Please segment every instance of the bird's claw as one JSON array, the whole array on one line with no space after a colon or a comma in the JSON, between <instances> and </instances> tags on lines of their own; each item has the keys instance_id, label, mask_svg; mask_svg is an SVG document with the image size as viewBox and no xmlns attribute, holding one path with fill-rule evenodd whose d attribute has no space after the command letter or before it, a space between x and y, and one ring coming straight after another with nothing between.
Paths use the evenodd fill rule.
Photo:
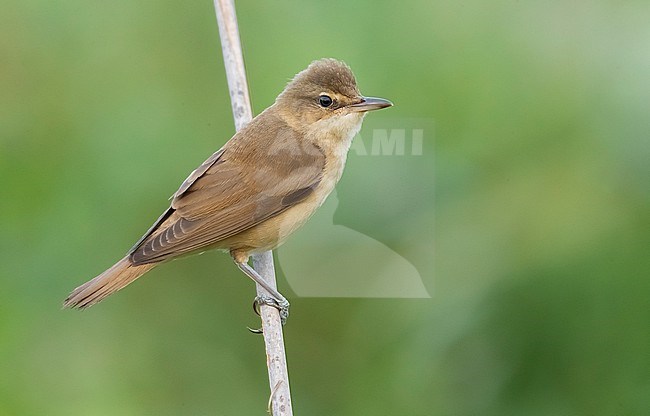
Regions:
<instances>
[{"instance_id":1,"label":"bird's claw","mask_svg":"<svg viewBox=\"0 0 650 416\"><path fill-rule=\"evenodd\" d=\"M263 334L263 329L261 328L255 329L250 327L246 327L251 333L256 334Z\"/></svg>"},{"instance_id":2,"label":"bird's claw","mask_svg":"<svg viewBox=\"0 0 650 416\"><path fill-rule=\"evenodd\" d=\"M289 315L289 311L290 303L284 298L279 300L272 296L266 295L258 295L254 300L253 304L253 308L255 312L259 317L260 313L260 305L266 305L271 306L278 309L280 316L282 325L285 325ZM256 332L256 330L251 332Z\"/></svg>"}]
</instances>

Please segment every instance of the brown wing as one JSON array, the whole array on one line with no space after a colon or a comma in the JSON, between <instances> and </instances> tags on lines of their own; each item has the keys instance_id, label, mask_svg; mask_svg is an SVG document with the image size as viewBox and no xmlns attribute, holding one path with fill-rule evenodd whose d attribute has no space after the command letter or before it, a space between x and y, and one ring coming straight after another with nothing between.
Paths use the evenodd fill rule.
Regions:
<instances>
[{"instance_id":1,"label":"brown wing","mask_svg":"<svg viewBox=\"0 0 650 416\"><path fill-rule=\"evenodd\" d=\"M305 199L320 182L325 163L324 155L319 148L297 141L297 133L269 113L266 118L261 115L190 175L174 196L170 207L129 253L134 264L141 264L161 261L210 246L222 240L242 232L278 214Z\"/></svg>"},{"instance_id":2,"label":"brown wing","mask_svg":"<svg viewBox=\"0 0 650 416\"><path fill-rule=\"evenodd\" d=\"M173 199L180 196L199 178L211 167L216 163L225 150L222 148L212 155L188 176L178 189L169 199ZM171 216L175 210L170 206L154 223L150 228L134 245L127 254L131 254L140 246L142 242L155 232L161 224Z\"/></svg>"}]
</instances>

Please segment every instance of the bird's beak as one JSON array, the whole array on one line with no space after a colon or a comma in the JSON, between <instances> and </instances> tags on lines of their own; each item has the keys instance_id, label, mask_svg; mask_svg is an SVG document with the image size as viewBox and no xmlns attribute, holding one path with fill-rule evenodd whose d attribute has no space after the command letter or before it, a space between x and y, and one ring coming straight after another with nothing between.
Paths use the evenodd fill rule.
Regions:
<instances>
[{"instance_id":1,"label":"bird's beak","mask_svg":"<svg viewBox=\"0 0 650 416\"><path fill-rule=\"evenodd\" d=\"M385 108L394 105L390 101L385 99L373 97L363 97L361 102L347 106L353 112L363 112Z\"/></svg>"}]
</instances>

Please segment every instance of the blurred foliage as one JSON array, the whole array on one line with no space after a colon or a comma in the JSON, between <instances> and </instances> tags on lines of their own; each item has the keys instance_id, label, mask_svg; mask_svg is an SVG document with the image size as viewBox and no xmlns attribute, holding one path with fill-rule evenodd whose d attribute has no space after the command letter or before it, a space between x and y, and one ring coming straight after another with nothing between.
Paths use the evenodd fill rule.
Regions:
<instances>
[{"instance_id":1,"label":"blurred foliage","mask_svg":"<svg viewBox=\"0 0 650 416\"><path fill-rule=\"evenodd\" d=\"M397 414L420 415L647 415L650 410L650 163L650 4L642 1L449 2L368 0L355 2L237 2L238 14L255 112L269 106L291 76L314 59L330 55L347 61L355 71L363 92L392 99L396 107L369 116L368 120L419 118L433 121L421 157L351 157L339 190L335 221L375 238L408 258L422 275L432 299L311 299L292 297L284 279L279 282L293 303L286 339L296 414L322 415ZM99 306L82 313L58 310L68 291L116 261L167 205L166 199L191 170L234 133L212 2L36 0L3 1L0 8L0 177L4 186L0 198L0 415L264 414L268 391L262 339L244 330L257 322L249 307L254 289L223 254L213 253L166 264Z\"/></svg>"}]
</instances>

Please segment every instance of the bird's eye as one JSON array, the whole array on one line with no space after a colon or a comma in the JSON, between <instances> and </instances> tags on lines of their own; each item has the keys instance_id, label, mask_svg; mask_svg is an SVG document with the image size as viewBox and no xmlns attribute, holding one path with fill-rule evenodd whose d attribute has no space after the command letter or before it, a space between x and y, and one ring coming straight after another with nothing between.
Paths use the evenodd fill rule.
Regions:
<instances>
[{"instance_id":1,"label":"bird's eye","mask_svg":"<svg viewBox=\"0 0 650 416\"><path fill-rule=\"evenodd\" d=\"M319 102L320 106L325 107L325 108L331 106L333 102L332 98L327 95L320 95L319 98Z\"/></svg>"}]
</instances>

